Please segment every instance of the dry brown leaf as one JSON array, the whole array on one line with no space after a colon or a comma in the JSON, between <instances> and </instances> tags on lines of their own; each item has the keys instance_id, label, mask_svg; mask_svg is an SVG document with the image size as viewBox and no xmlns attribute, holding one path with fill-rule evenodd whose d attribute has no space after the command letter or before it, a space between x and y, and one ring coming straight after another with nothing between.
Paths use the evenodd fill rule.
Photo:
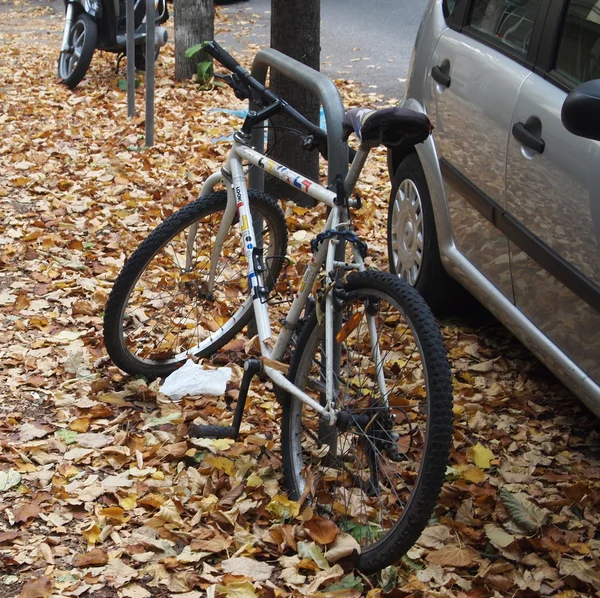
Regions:
<instances>
[{"instance_id":1,"label":"dry brown leaf","mask_svg":"<svg viewBox=\"0 0 600 598\"><path fill-rule=\"evenodd\" d=\"M18 523L25 522L29 519L37 518L41 512L40 504L35 500L30 503L27 503L17 508L13 512L14 521Z\"/></svg>"},{"instance_id":2,"label":"dry brown leaf","mask_svg":"<svg viewBox=\"0 0 600 598\"><path fill-rule=\"evenodd\" d=\"M19 598L47 598L52 592L53 583L47 576L42 576L26 583L23 587L19 595Z\"/></svg>"},{"instance_id":3,"label":"dry brown leaf","mask_svg":"<svg viewBox=\"0 0 600 598\"><path fill-rule=\"evenodd\" d=\"M92 566L106 565L108 562L108 555L103 549L97 548L83 554L78 554L74 556L72 563L75 567L80 567L80 568Z\"/></svg>"},{"instance_id":4,"label":"dry brown leaf","mask_svg":"<svg viewBox=\"0 0 600 598\"><path fill-rule=\"evenodd\" d=\"M426 558L426 561L431 563L438 564L442 566L467 567L473 564L479 557L479 552L468 546L448 545L441 549L429 553Z\"/></svg>"},{"instance_id":5,"label":"dry brown leaf","mask_svg":"<svg viewBox=\"0 0 600 598\"><path fill-rule=\"evenodd\" d=\"M323 545L329 544L334 541L337 535L340 531L336 524L332 521L318 516L313 516L313 518L304 522L304 528L312 539Z\"/></svg>"}]
</instances>

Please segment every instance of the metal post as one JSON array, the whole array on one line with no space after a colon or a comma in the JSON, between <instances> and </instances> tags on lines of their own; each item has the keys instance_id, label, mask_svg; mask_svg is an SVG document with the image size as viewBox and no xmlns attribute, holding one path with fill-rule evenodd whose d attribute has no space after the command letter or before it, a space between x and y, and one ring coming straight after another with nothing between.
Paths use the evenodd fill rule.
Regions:
<instances>
[{"instance_id":1,"label":"metal post","mask_svg":"<svg viewBox=\"0 0 600 598\"><path fill-rule=\"evenodd\" d=\"M348 170L348 144L342 140L342 122L344 115L344 107L339 92L332 80L321 73L307 66L272 48L264 48L254 58L252 69L252 76L265 84L268 67L274 69L315 93L324 109L327 130L328 148L328 184L332 189L338 174L344 179ZM257 189L262 189L264 172L260 169L254 167L250 172L249 177L250 187ZM264 150L264 130L260 128L255 128L252 135L252 144L259 151Z\"/></svg>"},{"instance_id":2,"label":"metal post","mask_svg":"<svg viewBox=\"0 0 600 598\"><path fill-rule=\"evenodd\" d=\"M146 98L145 133L146 142L145 143L147 147L153 146L154 142L154 106L155 64L155 0L146 0L146 87L145 94Z\"/></svg>"},{"instance_id":3,"label":"metal post","mask_svg":"<svg viewBox=\"0 0 600 598\"><path fill-rule=\"evenodd\" d=\"M134 0L126 0L126 46L127 68L127 95L128 117L134 117L136 113L135 106L135 63L134 18Z\"/></svg>"}]
</instances>

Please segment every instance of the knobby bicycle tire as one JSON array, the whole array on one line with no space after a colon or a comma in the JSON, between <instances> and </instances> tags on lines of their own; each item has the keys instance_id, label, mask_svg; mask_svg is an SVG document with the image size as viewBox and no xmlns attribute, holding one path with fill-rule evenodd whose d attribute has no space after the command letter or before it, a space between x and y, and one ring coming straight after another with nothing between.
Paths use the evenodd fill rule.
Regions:
<instances>
[{"instance_id":1,"label":"knobby bicycle tire","mask_svg":"<svg viewBox=\"0 0 600 598\"><path fill-rule=\"evenodd\" d=\"M202 197L178 211L162 223L144 240L127 261L115 282L106 305L104 321L104 342L109 356L120 369L132 375L143 375L152 378L169 374L183 363L190 354L196 357L210 356L237 335L251 319L254 310L248 293L247 271L237 213L219 254L216 285L210 292L206 275L214 242L227 202L226 192L222 191ZM255 190L248 190L250 206L254 221L262 227L256 243L265 250L265 286L270 289L274 286L282 266L287 246L287 228L282 210L273 198ZM195 233L192 237L188 232L195 228Z\"/></svg>"},{"instance_id":2,"label":"knobby bicycle tire","mask_svg":"<svg viewBox=\"0 0 600 598\"><path fill-rule=\"evenodd\" d=\"M395 562L405 554L418 538L433 512L445 475L452 435L452 393L450 369L440 330L428 306L416 291L397 277L385 272L365 271L348 277L341 296L343 324L336 337L339 366L337 376L339 416L335 426L326 426L310 408L288 394L282 394L282 447L285 483L292 499L304 497L316 514L333 520L341 530L353 535L362 548L353 565L365 573L373 573ZM324 332L315 309L302 331L291 361L289 379L324 405L324 369L328 358L323 347ZM380 355L372 353L367 314L372 316L376 334ZM381 400L381 376L386 380L386 400Z\"/></svg>"}]
</instances>

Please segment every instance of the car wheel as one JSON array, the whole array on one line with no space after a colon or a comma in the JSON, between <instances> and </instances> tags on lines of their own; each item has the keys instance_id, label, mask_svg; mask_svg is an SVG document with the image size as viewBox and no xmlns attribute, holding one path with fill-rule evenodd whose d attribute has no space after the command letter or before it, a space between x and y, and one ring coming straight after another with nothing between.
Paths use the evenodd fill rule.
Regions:
<instances>
[{"instance_id":1,"label":"car wheel","mask_svg":"<svg viewBox=\"0 0 600 598\"><path fill-rule=\"evenodd\" d=\"M393 181L388 213L388 255L390 271L402 278L418 290L435 313L446 314L451 311L460 287L445 271L441 262L436 229L430 195L424 173L417 154L410 154L401 163L397 170Z\"/></svg>"}]
</instances>

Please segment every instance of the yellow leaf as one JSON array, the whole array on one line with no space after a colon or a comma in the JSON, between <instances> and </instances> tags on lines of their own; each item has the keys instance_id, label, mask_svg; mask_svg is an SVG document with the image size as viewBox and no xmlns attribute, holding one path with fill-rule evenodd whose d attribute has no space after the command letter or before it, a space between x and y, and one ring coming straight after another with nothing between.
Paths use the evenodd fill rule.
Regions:
<instances>
[{"instance_id":1,"label":"yellow leaf","mask_svg":"<svg viewBox=\"0 0 600 598\"><path fill-rule=\"evenodd\" d=\"M100 511L100 515L123 523L129 520L131 518L126 516L123 509L120 507L113 506L115 507L111 507L105 508Z\"/></svg>"},{"instance_id":2,"label":"yellow leaf","mask_svg":"<svg viewBox=\"0 0 600 598\"><path fill-rule=\"evenodd\" d=\"M71 430L84 433L88 431L90 423L90 418L82 417L83 418L78 418L73 421L69 426Z\"/></svg>"},{"instance_id":3,"label":"yellow leaf","mask_svg":"<svg viewBox=\"0 0 600 598\"><path fill-rule=\"evenodd\" d=\"M235 467L233 462L229 459L225 457L218 457L214 455L210 454L205 456L203 463L204 465L221 470L231 476L235 475Z\"/></svg>"},{"instance_id":4,"label":"yellow leaf","mask_svg":"<svg viewBox=\"0 0 600 598\"><path fill-rule=\"evenodd\" d=\"M459 471L462 478L470 482L477 484L483 482L485 479L485 472L481 468L469 465L456 467L456 469Z\"/></svg>"},{"instance_id":5,"label":"yellow leaf","mask_svg":"<svg viewBox=\"0 0 600 598\"><path fill-rule=\"evenodd\" d=\"M99 539L101 534L101 530L98 525L94 524L88 529L82 531L82 535L86 540L89 545L95 545Z\"/></svg>"},{"instance_id":6,"label":"yellow leaf","mask_svg":"<svg viewBox=\"0 0 600 598\"><path fill-rule=\"evenodd\" d=\"M294 518L299 514L300 508L299 502L291 501L284 496L280 495L276 495L266 507L266 510L275 517L281 520L290 520Z\"/></svg>"},{"instance_id":7,"label":"yellow leaf","mask_svg":"<svg viewBox=\"0 0 600 598\"><path fill-rule=\"evenodd\" d=\"M253 473L248 477L247 481L247 485L251 487L258 487L263 485L263 481L259 476L254 473Z\"/></svg>"},{"instance_id":8,"label":"yellow leaf","mask_svg":"<svg viewBox=\"0 0 600 598\"><path fill-rule=\"evenodd\" d=\"M254 585L249 581L238 581L229 583L225 586L221 585L216 586L217 591L226 594L227 598L257 598L258 596L255 591Z\"/></svg>"},{"instance_id":9,"label":"yellow leaf","mask_svg":"<svg viewBox=\"0 0 600 598\"><path fill-rule=\"evenodd\" d=\"M126 511L135 509L137 505L137 494L131 494L119 500L119 505Z\"/></svg>"},{"instance_id":10,"label":"yellow leaf","mask_svg":"<svg viewBox=\"0 0 600 598\"><path fill-rule=\"evenodd\" d=\"M479 443L469 449L469 453L474 462L477 467L484 469L488 469L490 466L490 461L495 458L493 452Z\"/></svg>"}]
</instances>

